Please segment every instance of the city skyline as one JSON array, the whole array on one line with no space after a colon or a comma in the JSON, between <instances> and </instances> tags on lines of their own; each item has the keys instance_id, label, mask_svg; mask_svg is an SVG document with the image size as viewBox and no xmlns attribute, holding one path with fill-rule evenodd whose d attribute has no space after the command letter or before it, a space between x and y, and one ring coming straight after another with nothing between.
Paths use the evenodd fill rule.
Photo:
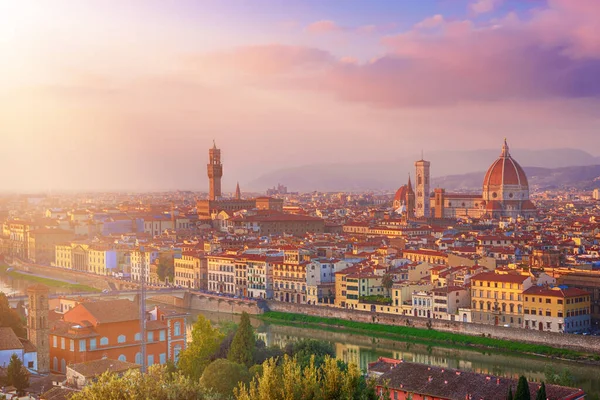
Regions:
<instances>
[{"instance_id":1,"label":"city skyline","mask_svg":"<svg viewBox=\"0 0 600 400\"><path fill-rule=\"evenodd\" d=\"M600 70L600 46L597 22L600 12L594 1L551 0L547 1L483 0L471 1L369 2L368 6L357 1L345 2L217 1L191 2L132 1L119 3L56 1L51 6L31 1L7 2L0 5L0 117L5 167L0 175L4 191L61 190L99 190L206 189L206 149L214 137L224 152L224 191L232 192L237 180L242 184L273 170L302 165L412 159L425 147L425 152L492 149L506 136L516 149L579 148L592 153L599 144L597 108L600 88L595 78Z\"/></svg>"}]
</instances>

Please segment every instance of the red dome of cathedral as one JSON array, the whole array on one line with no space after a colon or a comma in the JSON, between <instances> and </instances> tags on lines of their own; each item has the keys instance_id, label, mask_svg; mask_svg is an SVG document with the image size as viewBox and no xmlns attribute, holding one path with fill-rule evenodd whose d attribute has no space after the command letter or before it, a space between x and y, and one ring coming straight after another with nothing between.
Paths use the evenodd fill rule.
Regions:
<instances>
[{"instance_id":1,"label":"red dome of cathedral","mask_svg":"<svg viewBox=\"0 0 600 400\"><path fill-rule=\"evenodd\" d=\"M528 188L528 181L525 173L521 166L512 158L508 150L508 146L505 140L502 150L501 156L491 165L486 174L483 183L483 187L508 185L515 186L520 186L524 188Z\"/></svg>"},{"instance_id":2,"label":"red dome of cathedral","mask_svg":"<svg viewBox=\"0 0 600 400\"><path fill-rule=\"evenodd\" d=\"M401 202L406 201L407 197L407 185L402 185L397 191L394 198L394 202Z\"/></svg>"}]
</instances>

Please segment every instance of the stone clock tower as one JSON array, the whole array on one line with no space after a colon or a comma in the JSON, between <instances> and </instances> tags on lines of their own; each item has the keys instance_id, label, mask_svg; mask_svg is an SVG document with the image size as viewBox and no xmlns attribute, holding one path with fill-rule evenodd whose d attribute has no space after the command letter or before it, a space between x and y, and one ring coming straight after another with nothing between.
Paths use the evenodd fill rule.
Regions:
<instances>
[{"instance_id":1,"label":"stone clock tower","mask_svg":"<svg viewBox=\"0 0 600 400\"><path fill-rule=\"evenodd\" d=\"M37 347L37 371L41 374L48 373L50 365L49 344L49 335L48 316L49 310L48 295L49 291L47 286L39 284L27 288L27 294L29 302L29 308L27 325L28 329L28 339Z\"/></svg>"},{"instance_id":2,"label":"stone clock tower","mask_svg":"<svg viewBox=\"0 0 600 400\"><path fill-rule=\"evenodd\" d=\"M221 156L220 149L217 148L215 143L213 141L213 148L209 149L209 164L207 165L207 169L209 180L209 200L218 200L221 196L221 180L223 173L223 167L221 161Z\"/></svg>"}]
</instances>

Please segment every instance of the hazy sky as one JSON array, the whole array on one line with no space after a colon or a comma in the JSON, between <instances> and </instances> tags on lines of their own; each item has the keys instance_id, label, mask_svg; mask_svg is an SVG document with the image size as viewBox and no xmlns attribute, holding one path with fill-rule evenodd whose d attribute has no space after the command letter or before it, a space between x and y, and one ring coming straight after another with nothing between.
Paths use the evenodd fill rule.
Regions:
<instances>
[{"instance_id":1,"label":"hazy sky","mask_svg":"<svg viewBox=\"0 0 600 400\"><path fill-rule=\"evenodd\" d=\"M391 160L419 155L420 150L499 148L505 136L513 148L575 147L600 156L600 3L596 0L212 0L167 1L161 0L0 0L0 190L124 189L206 189L207 150L214 138L223 151L226 190L276 168L315 163Z\"/></svg>"}]
</instances>

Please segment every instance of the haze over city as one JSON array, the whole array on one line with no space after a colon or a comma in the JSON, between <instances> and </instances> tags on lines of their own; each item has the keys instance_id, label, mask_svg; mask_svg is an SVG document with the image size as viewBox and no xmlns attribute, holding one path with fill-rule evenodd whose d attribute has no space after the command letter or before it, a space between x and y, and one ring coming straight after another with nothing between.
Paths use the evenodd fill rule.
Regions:
<instances>
[{"instance_id":1,"label":"haze over city","mask_svg":"<svg viewBox=\"0 0 600 400\"><path fill-rule=\"evenodd\" d=\"M216 138L226 164L224 188L232 192L238 180L244 189L265 190L248 184L261 175L283 168L308 165L394 162L401 159L415 160L423 149L429 154L442 151L497 149L507 136L514 151L559 148L583 149L595 157L600 144L598 106L600 62L600 8L595 0L516 1L512 0L435 1L211 1L40 2L27 0L2 2L0 6L0 127L4 168L0 174L4 191L200 189L206 187L206 150ZM409 171L399 168L402 178Z\"/></svg>"}]
</instances>

